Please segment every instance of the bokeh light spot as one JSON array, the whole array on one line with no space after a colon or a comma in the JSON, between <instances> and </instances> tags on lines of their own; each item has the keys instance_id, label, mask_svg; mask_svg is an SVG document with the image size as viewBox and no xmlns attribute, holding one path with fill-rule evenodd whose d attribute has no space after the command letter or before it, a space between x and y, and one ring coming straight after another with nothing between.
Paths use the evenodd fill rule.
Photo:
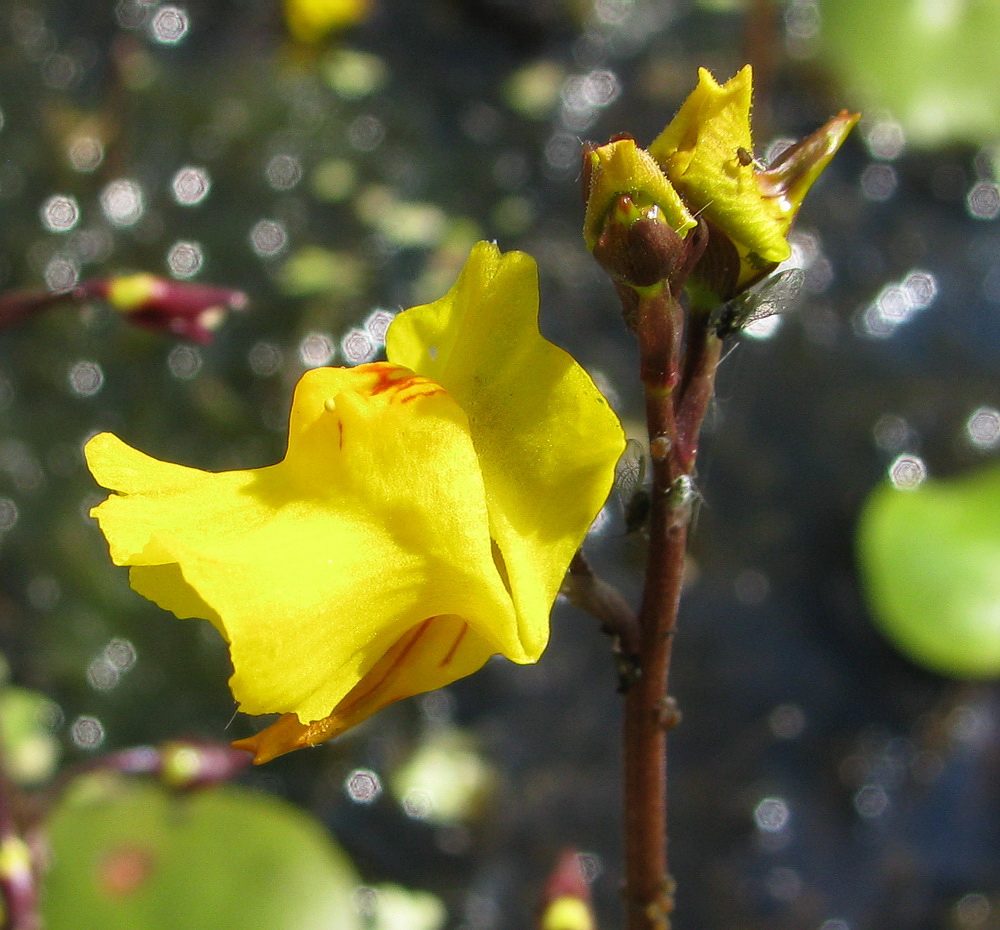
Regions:
<instances>
[{"instance_id":1,"label":"bokeh light spot","mask_svg":"<svg viewBox=\"0 0 1000 930\"><path fill-rule=\"evenodd\" d=\"M867 820L877 819L885 813L889 805L889 797L884 787L877 784L868 784L861 787L856 793L853 801L855 809L859 816Z\"/></svg>"},{"instance_id":2,"label":"bokeh light spot","mask_svg":"<svg viewBox=\"0 0 1000 930\"><path fill-rule=\"evenodd\" d=\"M1000 187L994 182L983 181L976 184L969 192L966 197L967 212L975 219L990 220L1000 217Z\"/></svg>"},{"instance_id":3,"label":"bokeh light spot","mask_svg":"<svg viewBox=\"0 0 1000 930\"><path fill-rule=\"evenodd\" d=\"M860 182L863 196L868 200L874 202L884 202L891 198L895 192L898 185L898 176L896 170L890 165L883 163L869 164L861 173Z\"/></svg>"},{"instance_id":4,"label":"bokeh light spot","mask_svg":"<svg viewBox=\"0 0 1000 930\"><path fill-rule=\"evenodd\" d=\"M72 391L79 396L91 396L99 392L104 383L104 374L102 368L97 362L89 361L78 361L71 367L68 378Z\"/></svg>"},{"instance_id":5,"label":"bokeh light spot","mask_svg":"<svg viewBox=\"0 0 1000 930\"><path fill-rule=\"evenodd\" d=\"M431 817L434 806L432 797L427 791L415 788L408 791L402 801L402 806L406 815L414 819L425 820Z\"/></svg>"},{"instance_id":6,"label":"bokeh light spot","mask_svg":"<svg viewBox=\"0 0 1000 930\"><path fill-rule=\"evenodd\" d=\"M364 322L364 328L368 335L380 345L384 344L388 328L396 314L392 311L380 308L373 311L369 315Z\"/></svg>"},{"instance_id":7,"label":"bokeh light spot","mask_svg":"<svg viewBox=\"0 0 1000 930\"><path fill-rule=\"evenodd\" d=\"M369 361L377 354L378 346L365 331L355 329L348 332L343 338L340 345L341 351L348 364L355 365Z\"/></svg>"},{"instance_id":8,"label":"bokeh light spot","mask_svg":"<svg viewBox=\"0 0 1000 930\"><path fill-rule=\"evenodd\" d=\"M986 928L996 925L989 922L995 910L989 899L984 893L972 892L964 895L955 903L953 910L956 927L962 930L976 930L976 928Z\"/></svg>"},{"instance_id":9,"label":"bokeh light spot","mask_svg":"<svg viewBox=\"0 0 1000 930\"><path fill-rule=\"evenodd\" d=\"M99 691L109 691L116 687L119 681L120 673L104 656L98 656L88 665L86 676L91 687Z\"/></svg>"},{"instance_id":10,"label":"bokeh light spot","mask_svg":"<svg viewBox=\"0 0 1000 930\"><path fill-rule=\"evenodd\" d=\"M580 156L579 152L580 146L578 138L572 134L560 132L552 135L545 144L544 155L547 165L558 172L562 172L578 166Z\"/></svg>"},{"instance_id":11,"label":"bokeh light spot","mask_svg":"<svg viewBox=\"0 0 1000 930\"><path fill-rule=\"evenodd\" d=\"M105 731L101 722L97 717L83 715L76 718L70 729L70 734L73 744L81 749L91 751L98 749L105 740Z\"/></svg>"},{"instance_id":12,"label":"bokeh light spot","mask_svg":"<svg viewBox=\"0 0 1000 930\"><path fill-rule=\"evenodd\" d=\"M0 498L0 532L11 529L18 523L19 513L16 503L9 498Z\"/></svg>"},{"instance_id":13,"label":"bokeh light spot","mask_svg":"<svg viewBox=\"0 0 1000 930\"><path fill-rule=\"evenodd\" d=\"M100 166L104 158L104 150L102 142L93 136L78 136L69 143L67 150L67 156L72 167L77 171L83 173L90 173Z\"/></svg>"},{"instance_id":14,"label":"bokeh light spot","mask_svg":"<svg viewBox=\"0 0 1000 930\"><path fill-rule=\"evenodd\" d=\"M298 184L302 176L302 167L298 159L290 155L284 154L274 155L268 163L265 170L265 175L270 186L277 190L290 190Z\"/></svg>"},{"instance_id":15,"label":"bokeh light spot","mask_svg":"<svg viewBox=\"0 0 1000 930\"><path fill-rule=\"evenodd\" d=\"M352 771L344 782L346 794L356 803L367 804L373 803L382 792L381 783L377 775L371 770L358 768Z\"/></svg>"},{"instance_id":16,"label":"bokeh light spot","mask_svg":"<svg viewBox=\"0 0 1000 930\"><path fill-rule=\"evenodd\" d=\"M177 44L186 36L190 25L188 15L183 9L173 6L163 6L158 9L150 21L150 34L153 39L160 44L171 45Z\"/></svg>"},{"instance_id":17,"label":"bokeh light spot","mask_svg":"<svg viewBox=\"0 0 1000 930\"><path fill-rule=\"evenodd\" d=\"M40 210L40 215L45 228L52 232L67 232L76 226L80 218L79 206L75 198L67 195L56 195L47 199Z\"/></svg>"},{"instance_id":18,"label":"bokeh light spot","mask_svg":"<svg viewBox=\"0 0 1000 930\"><path fill-rule=\"evenodd\" d=\"M260 220L252 229L250 235L250 242L256 254L262 257L270 257L278 254L286 247L288 240L287 230L281 223L273 220Z\"/></svg>"},{"instance_id":19,"label":"bokeh light spot","mask_svg":"<svg viewBox=\"0 0 1000 930\"><path fill-rule=\"evenodd\" d=\"M203 364L202 356L196 347L184 344L179 344L170 351L167 360L168 367L172 375L179 380L190 380L197 376L201 369Z\"/></svg>"},{"instance_id":20,"label":"bokeh light spot","mask_svg":"<svg viewBox=\"0 0 1000 930\"><path fill-rule=\"evenodd\" d=\"M806 724L806 717L802 708L795 704L780 704L772 710L768 717L768 726L775 738L788 740L798 738L804 731Z\"/></svg>"},{"instance_id":21,"label":"bokeh light spot","mask_svg":"<svg viewBox=\"0 0 1000 930\"><path fill-rule=\"evenodd\" d=\"M995 448L1000 442L1000 412L994 408L984 406L974 410L966 422L966 432L970 443L976 448L986 450Z\"/></svg>"},{"instance_id":22,"label":"bokeh light spot","mask_svg":"<svg viewBox=\"0 0 1000 930\"><path fill-rule=\"evenodd\" d=\"M304 365L311 368L329 364L335 356L336 349L333 341L328 334L320 333L309 333L301 342L298 349L300 358Z\"/></svg>"},{"instance_id":23,"label":"bokeh light spot","mask_svg":"<svg viewBox=\"0 0 1000 930\"><path fill-rule=\"evenodd\" d=\"M917 456L904 454L895 459L889 468L889 477L895 487L901 490L913 490L920 486L927 477L927 471L925 463Z\"/></svg>"},{"instance_id":24,"label":"bokeh light spot","mask_svg":"<svg viewBox=\"0 0 1000 930\"><path fill-rule=\"evenodd\" d=\"M129 671L137 660L137 652L132 642L122 638L113 638L104 649L104 655L111 664L121 672Z\"/></svg>"},{"instance_id":25,"label":"bokeh light spot","mask_svg":"<svg viewBox=\"0 0 1000 930\"><path fill-rule=\"evenodd\" d=\"M865 142L872 157L883 160L890 161L899 157L905 149L905 133L901 124L891 119L881 119L874 122L865 135Z\"/></svg>"},{"instance_id":26,"label":"bokeh light spot","mask_svg":"<svg viewBox=\"0 0 1000 930\"><path fill-rule=\"evenodd\" d=\"M248 363L252 372L259 377L269 377L281 370L283 363L283 356L280 348L272 342L260 341L253 345L248 354Z\"/></svg>"},{"instance_id":27,"label":"bokeh light spot","mask_svg":"<svg viewBox=\"0 0 1000 930\"><path fill-rule=\"evenodd\" d=\"M916 314L932 305L938 294L937 278L931 272L915 269L907 273L902 281L885 285L872 302L860 313L859 328L865 335L884 338L892 335L898 327L910 321Z\"/></svg>"},{"instance_id":28,"label":"bokeh light spot","mask_svg":"<svg viewBox=\"0 0 1000 930\"><path fill-rule=\"evenodd\" d=\"M167 258L167 263L172 274L179 278L189 278L198 273L204 262L204 257L201 247L198 243L180 241L171 246Z\"/></svg>"},{"instance_id":29,"label":"bokeh light spot","mask_svg":"<svg viewBox=\"0 0 1000 930\"><path fill-rule=\"evenodd\" d=\"M786 829L790 822L790 809L786 801L779 797L768 797L761 800L754 809L754 821L757 828L761 831L767 833L777 833Z\"/></svg>"},{"instance_id":30,"label":"bokeh light spot","mask_svg":"<svg viewBox=\"0 0 1000 930\"><path fill-rule=\"evenodd\" d=\"M364 115L356 118L347 128L347 136L349 144L356 150L362 152L370 152L376 149L384 140L386 132L384 125L378 118L370 115Z\"/></svg>"},{"instance_id":31,"label":"bokeh light spot","mask_svg":"<svg viewBox=\"0 0 1000 930\"><path fill-rule=\"evenodd\" d=\"M101 193L100 200L103 212L111 223L120 227L128 227L133 225L142 217L144 210L144 202L142 189L136 182L126 179L119 179L108 184Z\"/></svg>"},{"instance_id":32,"label":"bokeh light spot","mask_svg":"<svg viewBox=\"0 0 1000 930\"><path fill-rule=\"evenodd\" d=\"M188 166L179 170L174 176L171 183L172 192L177 203L187 206L193 206L202 202L209 192L211 185L210 176L204 168Z\"/></svg>"}]
</instances>

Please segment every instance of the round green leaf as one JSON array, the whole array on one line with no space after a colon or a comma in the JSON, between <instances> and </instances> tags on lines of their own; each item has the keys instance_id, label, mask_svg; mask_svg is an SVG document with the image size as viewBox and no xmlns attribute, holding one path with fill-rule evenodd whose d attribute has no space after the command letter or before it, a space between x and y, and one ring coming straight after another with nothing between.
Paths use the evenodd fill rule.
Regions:
<instances>
[{"instance_id":1,"label":"round green leaf","mask_svg":"<svg viewBox=\"0 0 1000 930\"><path fill-rule=\"evenodd\" d=\"M821 6L820 54L837 73L852 98L848 104L874 116L873 111L886 110L903 125L908 139L917 145L930 146L955 142L982 143L994 140L1000 135L1000 67L995 40L1000 31L1000 4L979 0L975 2L915 2L911 0L824 0Z\"/></svg>"},{"instance_id":2,"label":"round green leaf","mask_svg":"<svg viewBox=\"0 0 1000 930\"><path fill-rule=\"evenodd\" d=\"M55 770L60 754L59 742L53 733L53 724L59 713L57 705L39 692L13 686L0 688L0 743L7 775L21 785L35 785L49 778Z\"/></svg>"},{"instance_id":3,"label":"round green leaf","mask_svg":"<svg viewBox=\"0 0 1000 930\"><path fill-rule=\"evenodd\" d=\"M46 930L350 930L361 927L351 896L359 883L348 860L319 825L293 807L270 796L227 786L182 795L170 793L152 782L100 776L82 780L54 812L49 825L52 863L44 881L43 913Z\"/></svg>"},{"instance_id":4,"label":"round green leaf","mask_svg":"<svg viewBox=\"0 0 1000 930\"><path fill-rule=\"evenodd\" d=\"M889 483L874 490L860 518L858 537L862 574L874 614L885 635L912 660L932 670L959 678L990 678L1000 675L1000 468L993 468L958 480L929 480L912 490L898 489Z\"/></svg>"}]
</instances>

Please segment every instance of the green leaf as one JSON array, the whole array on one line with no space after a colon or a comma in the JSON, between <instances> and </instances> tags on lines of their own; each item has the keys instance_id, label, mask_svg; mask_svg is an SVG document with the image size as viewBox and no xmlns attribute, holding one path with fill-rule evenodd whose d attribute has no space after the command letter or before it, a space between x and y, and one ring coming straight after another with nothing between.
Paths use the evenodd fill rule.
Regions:
<instances>
[{"instance_id":1,"label":"green leaf","mask_svg":"<svg viewBox=\"0 0 1000 930\"><path fill-rule=\"evenodd\" d=\"M270 796L228 786L183 795L171 794L152 782L93 775L80 781L56 810L50 822L51 867L44 880L43 914L46 930L350 930L361 927L351 896L359 884L351 864L319 825L293 807Z\"/></svg>"},{"instance_id":2,"label":"green leaf","mask_svg":"<svg viewBox=\"0 0 1000 930\"><path fill-rule=\"evenodd\" d=\"M471 739L459 729L449 727L434 731L420 744L409 758L393 772L390 783L393 793L409 812L431 823L445 825L466 822L475 818L495 789L496 776L482 757Z\"/></svg>"},{"instance_id":3,"label":"green leaf","mask_svg":"<svg viewBox=\"0 0 1000 930\"><path fill-rule=\"evenodd\" d=\"M0 687L0 744L6 774L19 784L29 786L45 781L54 773L60 754L59 742L52 732L54 722L58 717L59 710L55 703L40 693L19 687Z\"/></svg>"},{"instance_id":4,"label":"green leaf","mask_svg":"<svg viewBox=\"0 0 1000 930\"><path fill-rule=\"evenodd\" d=\"M931 670L962 679L991 678L1000 675L1000 468L995 467L955 480L929 480L912 490L898 489L889 483L874 490L860 518L858 540L862 575L872 609L883 632L907 657Z\"/></svg>"},{"instance_id":5,"label":"green leaf","mask_svg":"<svg viewBox=\"0 0 1000 930\"><path fill-rule=\"evenodd\" d=\"M884 109L903 125L908 141L923 147L957 142L985 143L1000 136L1000 67L995 40L1000 31L1000 4L979 0L967 3L960 0L879 0L825 0L821 5L820 54L838 75L851 97L847 104L874 116L873 110Z\"/></svg>"}]
</instances>

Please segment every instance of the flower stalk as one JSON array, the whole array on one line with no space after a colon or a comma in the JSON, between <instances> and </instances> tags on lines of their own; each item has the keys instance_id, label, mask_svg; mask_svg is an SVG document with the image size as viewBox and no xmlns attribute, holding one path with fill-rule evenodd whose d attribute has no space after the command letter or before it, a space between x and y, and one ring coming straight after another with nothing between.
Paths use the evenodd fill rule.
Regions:
<instances>
[{"instance_id":1,"label":"flower stalk","mask_svg":"<svg viewBox=\"0 0 1000 930\"><path fill-rule=\"evenodd\" d=\"M843 112L784 154L768 169L754 159L750 122L751 74L749 65L722 86L702 68L698 86L647 152L626 136L617 136L603 146L586 144L583 151L584 241L613 282L621 300L623 321L637 336L652 472L649 540L644 592L632 635L634 672L625 691L623 734L623 791L625 843L625 892L628 930L669 930L675 895L667 854L667 733L680 720L675 703L668 695L670 663L683 582L688 528L697 494L694 479L701 427L712 396L725 332L717 323L717 308L759 282L792 254L787 235L806 192L838 149L859 117Z\"/></svg>"},{"instance_id":2,"label":"flower stalk","mask_svg":"<svg viewBox=\"0 0 1000 930\"><path fill-rule=\"evenodd\" d=\"M673 907L673 883L669 873L667 851L667 733L679 719L668 696L670 663L683 580L688 529L695 494L693 480L700 427L712 395L721 341L705 329L689 340L685 361L691 374L686 385L681 379L681 360L666 366L654 362L661 351L663 319L684 320L683 308L667 287L655 296L639 298L639 345L652 468L651 508L645 584L638 619L638 678L625 695L623 739L623 783L628 930L666 930ZM668 327L673 331L680 328L675 322ZM671 346L667 357L675 358Z\"/></svg>"}]
</instances>

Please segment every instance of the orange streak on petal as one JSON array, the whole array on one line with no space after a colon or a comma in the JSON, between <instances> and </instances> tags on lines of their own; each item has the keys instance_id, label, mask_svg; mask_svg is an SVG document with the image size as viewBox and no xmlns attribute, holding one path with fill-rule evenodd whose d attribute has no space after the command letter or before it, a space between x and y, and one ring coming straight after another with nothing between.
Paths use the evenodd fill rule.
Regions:
<instances>
[{"instance_id":1,"label":"orange streak on petal","mask_svg":"<svg viewBox=\"0 0 1000 930\"><path fill-rule=\"evenodd\" d=\"M352 727L383 707L408 695L404 694L380 696L378 692L387 690L395 675L419 641L439 617L435 616L427 619L400 638L335 708L328 717L305 724L300 722L296 714L289 712L255 735L233 742L233 747L253 753L255 765L263 764L283 754L320 743L332 738ZM450 659L467 628L465 626L450 651L446 660Z\"/></svg>"},{"instance_id":2,"label":"orange streak on petal","mask_svg":"<svg viewBox=\"0 0 1000 930\"><path fill-rule=\"evenodd\" d=\"M371 397L392 391L398 396L393 399L401 403L406 403L419 397L425 397L444 392L443 388L433 380L390 363L382 362L368 365L368 371L376 376L370 390Z\"/></svg>"},{"instance_id":3,"label":"orange streak on petal","mask_svg":"<svg viewBox=\"0 0 1000 930\"><path fill-rule=\"evenodd\" d=\"M443 667L450 663L460 644L467 633L469 628L467 623L464 623L454 642L444 657L439 664L439 667Z\"/></svg>"},{"instance_id":4,"label":"orange streak on petal","mask_svg":"<svg viewBox=\"0 0 1000 930\"><path fill-rule=\"evenodd\" d=\"M340 716L349 713L351 709L372 696L386 684L436 618L430 617L395 644L344 699L334 711ZM374 681L370 681L371 675L379 675ZM360 690L361 686L368 684L367 688Z\"/></svg>"}]
</instances>

